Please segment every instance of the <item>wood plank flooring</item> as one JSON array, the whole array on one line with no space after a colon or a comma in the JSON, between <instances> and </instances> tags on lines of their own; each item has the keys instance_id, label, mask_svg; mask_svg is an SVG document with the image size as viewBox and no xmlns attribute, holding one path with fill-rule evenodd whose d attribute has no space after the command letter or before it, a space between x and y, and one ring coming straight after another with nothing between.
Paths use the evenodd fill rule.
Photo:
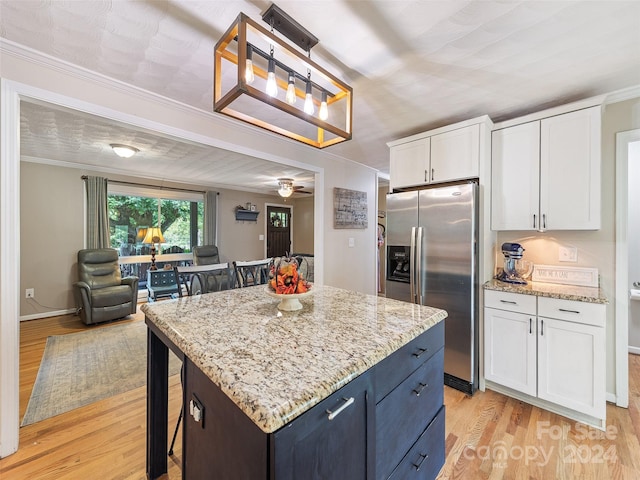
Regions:
<instances>
[{"instance_id":1,"label":"wood plank flooring","mask_svg":"<svg viewBox=\"0 0 640 480\"><path fill-rule=\"evenodd\" d=\"M446 462L438 478L471 480L498 479L582 479L586 480L607 479L640 480L640 356L630 355L630 406L626 410L607 404L607 432L602 432L491 391L476 393L473 398L445 386L446 422ZM142 387L20 429L20 451L0 461L0 479L20 480L79 479L145 479L146 388ZM24 413L39 366L47 336L109 326L87 327L76 317L70 315L21 323L20 378L20 416ZM169 421L171 436L179 412L181 391L179 375L170 378ZM169 459L169 473L163 478L172 480L181 478L181 448L178 443L174 457ZM144 321L141 313L123 321Z\"/></svg>"}]
</instances>

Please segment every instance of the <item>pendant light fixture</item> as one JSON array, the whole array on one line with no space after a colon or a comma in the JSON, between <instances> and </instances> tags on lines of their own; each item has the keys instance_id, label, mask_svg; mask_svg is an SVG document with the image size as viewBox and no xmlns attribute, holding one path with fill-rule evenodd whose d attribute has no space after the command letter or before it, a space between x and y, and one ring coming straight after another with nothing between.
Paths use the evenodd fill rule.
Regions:
<instances>
[{"instance_id":1,"label":"pendant light fixture","mask_svg":"<svg viewBox=\"0 0 640 480\"><path fill-rule=\"evenodd\" d=\"M310 58L310 49L319 42L316 38L277 6L272 4L261 17L271 28L271 32L259 25L242 12L216 45L214 71L214 111L227 115L318 148L322 148L352 139L352 89ZM283 96L277 97L280 89L287 93ZM305 101L297 102L298 96ZM284 39L275 34L280 33Z\"/></svg>"},{"instance_id":2,"label":"pendant light fixture","mask_svg":"<svg viewBox=\"0 0 640 480\"><path fill-rule=\"evenodd\" d=\"M247 56L245 64L245 82L248 84L252 84L255 80L255 76L254 74L252 58L253 54L253 50L250 45L247 45Z\"/></svg>"},{"instance_id":3,"label":"pendant light fixture","mask_svg":"<svg viewBox=\"0 0 640 480\"><path fill-rule=\"evenodd\" d=\"M327 96L326 92L322 92L321 101L318 117L325 122L328 118Z\"/></svg>"},{"instance_id":4,"label":"pendant light fixture","mask_svg":"<svg viewBox=\"0 0 640 480\"><path fill-rule=\"evenodd\" d=\"M275 71L275 61L273 57L273 52L268 62L268 74L266 86L266 93L271 97L276 97L278 92L277 84L276 80Z\"/></svg>"},{"instance_id":5,"label":"pendant light fixture","mask_svg":"<svg viewBox=\"0 0 640 480\"><path fill-rule=\"evenodd\" d=\"M293 72L290 72L288 76L288 83L286 95L286 102L290 105L295 105L297 98L295 86L295 76Z\"/></svg>"},{"instance_id":6,"label":"pendant light fixture","mask_svg":"<svg viewBox=\"0 0 640 480\"><path fill-rule=\"evenodd\" d=\"M315 109L314 108L312 93L311 79L310 78L311 74L309 71L308 78L306 84L306 90L304 108L304 112L309 115L313 115Z\"/></svg>"}]
</instances>

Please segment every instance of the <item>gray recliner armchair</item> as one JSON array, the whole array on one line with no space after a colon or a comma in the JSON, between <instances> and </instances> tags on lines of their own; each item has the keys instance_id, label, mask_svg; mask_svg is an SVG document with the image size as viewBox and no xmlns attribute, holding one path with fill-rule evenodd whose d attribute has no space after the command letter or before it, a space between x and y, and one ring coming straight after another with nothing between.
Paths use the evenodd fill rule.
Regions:
<instances>
[{"instance_id":1,"label":"gray recliner armchair","mask_svg":"<svg viewBox=\"0 0 640 480\"><path fill-rule=\"evenodd\" d=\"M77 256L78 282L74 283L74 294L81 319L84 323L88 325L121 318L136 312L138 289L138 277L132 276L122 278L118 261L118 254L116 249L88 249L80 250Z\"/></svg>"}]
</instances>

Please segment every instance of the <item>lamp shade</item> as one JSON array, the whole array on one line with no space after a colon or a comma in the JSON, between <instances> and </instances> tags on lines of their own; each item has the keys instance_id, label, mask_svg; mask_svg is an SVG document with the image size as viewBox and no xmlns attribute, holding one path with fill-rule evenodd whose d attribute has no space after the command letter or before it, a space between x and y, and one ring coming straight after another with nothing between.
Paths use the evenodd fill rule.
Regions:
<instances>
[{"instance_id":1,"label":"lamp shade","mask_svg":"<svg viewBox=\"0 0 640 480\"><path fill-rule=\"evenodd\" d=\"M147 229L147 232L142 242L142 243L147 244L164 243L165 240L161 231L160 227L151 227Z\"/></svg>"},{"instance_id":2,"label":"lamp shade","mask_svg":"<svg viewBox=\"0 0 640 480\"><path fill-rule=\"evenodd\" d=\"M137 230L136 236L135 243L143 243L144 238L145 239L148 228L146 227L138 227Z\"/></svg>"}]
</instances>

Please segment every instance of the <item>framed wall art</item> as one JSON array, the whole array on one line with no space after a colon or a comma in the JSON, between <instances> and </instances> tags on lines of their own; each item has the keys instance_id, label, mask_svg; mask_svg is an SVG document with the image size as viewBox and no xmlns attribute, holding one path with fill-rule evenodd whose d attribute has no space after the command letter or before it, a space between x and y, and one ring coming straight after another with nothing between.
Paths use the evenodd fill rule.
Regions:
<instances>
[{"instance_id":1,"label":"framed wall art","mask_svg":"<svg viewBox=\"0 0 640 480\"><path fill-rule=\"evenodd\" d=\"M368 225L368 218L367 193L353 190L338 188L334 188L334 228L339 229L366 229Z\"/></svg>"}]
</instances>

